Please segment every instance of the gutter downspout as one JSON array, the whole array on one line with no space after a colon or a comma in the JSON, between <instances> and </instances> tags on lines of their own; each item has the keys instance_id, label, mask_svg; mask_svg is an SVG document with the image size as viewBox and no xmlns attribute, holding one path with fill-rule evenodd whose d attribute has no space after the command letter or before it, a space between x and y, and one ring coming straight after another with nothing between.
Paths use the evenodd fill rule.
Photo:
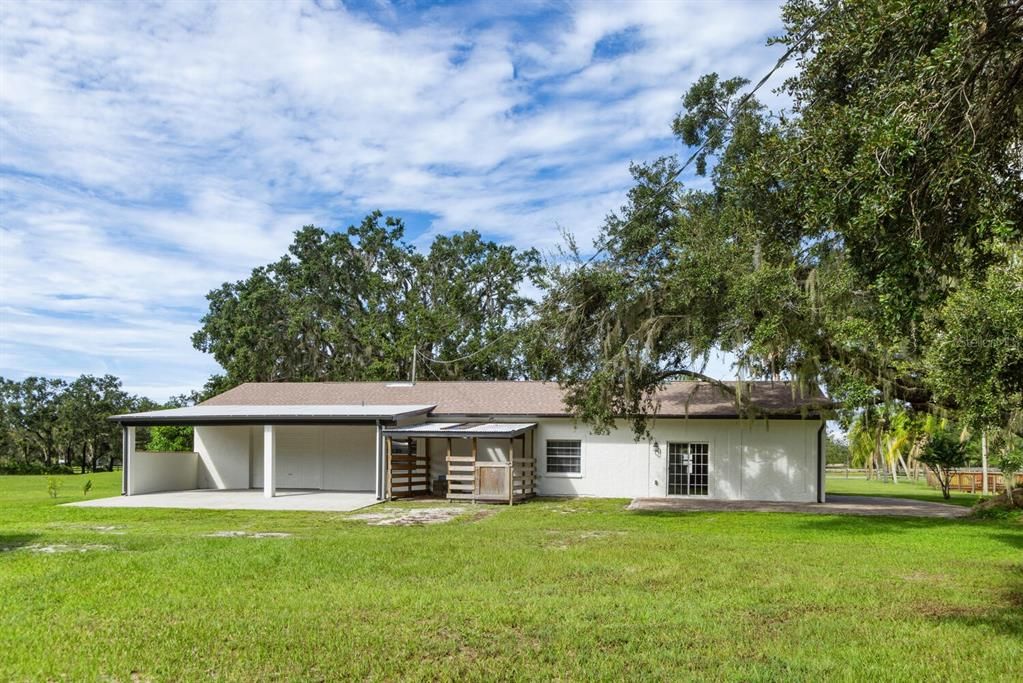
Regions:
<instances>
[{"instance_id":1,"label":"gutter downspout","mask_svg":"<svg viewBox=\"0 0 1023 683\"><path fill-rule=\"evenodd\" d=\"M825 422L822 418L821 424L817 432L817 479L818 483L817 492L817 503L825 503L825 481L823 461L824 451L823 446L824 440Z\"/></svg>"}]
</instances>

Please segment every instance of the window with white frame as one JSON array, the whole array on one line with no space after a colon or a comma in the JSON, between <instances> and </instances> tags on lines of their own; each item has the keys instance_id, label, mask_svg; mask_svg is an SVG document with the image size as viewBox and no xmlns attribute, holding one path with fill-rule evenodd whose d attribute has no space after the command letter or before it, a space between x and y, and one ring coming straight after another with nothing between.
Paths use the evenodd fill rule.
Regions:
<instances>
[{"instance_id":1,"label":"window with white frame","mask_svg":"<svg viewBox=\"0 0 1023 683\"><path fill-rule=\"evenodd\" d=\"M550 474L581 474L581 440L547 440L546 445L546 472Z\"/></svg>"},{"instance_id":2,"label":"window with white frame","mask_svg":"<svg viewBox=\"0 0 1023 683\"><path fill-rule=\"evenodd\" d=\"M709 445L705 443L668 443L668 450L667 494L671 496L678 495L709 495Z\"/></svg>"}]
</instances>

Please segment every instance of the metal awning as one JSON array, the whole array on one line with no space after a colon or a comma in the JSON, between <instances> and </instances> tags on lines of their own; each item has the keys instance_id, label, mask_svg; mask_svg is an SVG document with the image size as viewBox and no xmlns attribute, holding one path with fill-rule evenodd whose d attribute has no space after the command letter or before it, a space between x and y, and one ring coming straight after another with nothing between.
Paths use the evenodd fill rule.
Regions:
<instances>
[{"instance_id":1,"label":"metal awning","mask_svg":"<svg viewBox=\"0 0 1023 683\"><path fill-rule=\"evenodd\" d=\"M436 422L432 423L423 423L402 427L391 427L383 430L384 436L397 437L408 437L491 438L513 438L521 435L536 427L536 423L464 422L459 423L447 422Z\"/></svg>"},{"instance_id":2,"label":"metal awning","mask_svg":"<svg viewBox=\"0 0 1023 683\"><path fill-rule=\"evenodd\" d=\"M384 420L392 421L402 418L424 415L436 406L427 404L397 405L379 405L201 405L110 416L109 420L126 425L191 425L230 424L298 424L363 423Z\"/></svg>"}]
</instances>

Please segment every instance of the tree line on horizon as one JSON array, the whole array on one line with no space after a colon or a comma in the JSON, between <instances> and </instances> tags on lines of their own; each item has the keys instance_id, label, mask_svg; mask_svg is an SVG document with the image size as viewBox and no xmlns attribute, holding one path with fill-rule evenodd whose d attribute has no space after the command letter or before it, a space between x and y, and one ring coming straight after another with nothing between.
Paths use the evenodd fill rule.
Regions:
<instances>
[{"instance_id":1,"label":"tree line on horizon","mask_svg":"<svg viewBox=\"0 0 1023 683\"><path fill-rule=\"evenodd\" d=\"M777 39L798 69L777 88L792 106L772 111L750 91L747 80L707 73L687 90L671 131L694 156L668 156L630 167L635 181L624 206L607 217L593 251L578 248L569 236L561 254L550 257L485 240L476 230L438 237L422 252L407 242L401 220L375 212L343 232L308 225L297 231L286 255L208 293L208 309L191 341L225 369L203 389L212 393L246 381L388 380L419 379L552 379L560 382L576 415L600 431L627 414L638 436L646 432L656 390L667 381L690 378L717 384L751 415L760 414L741 391L703 373L710 354L722 349L735 358L737 374L752 379L790 378L803 389L826 386L828 397L820 406L886 444L875 428L934 416L941 432L990 433L1005 453L1019 452L1023 429L1023 131L1023 17L1015 3L886 0L879 5L792 0L782 7L784 31ZM690 163L706 189L688 188L680 179Z\"/></svg>"},{"instance_id":2,"label":"tree line on horizon","mask_svg":"<svg viewBox=\"0 0 1023 683\"><path fill-rule=\"evenodd\" d=\"M201 395L177 396L163 403L126 392L119 378L108 374L101 377L83 375L73 380L32 376L17 381L0 377L0 473L57 473L110 471L121 464L122 436L120 426L107 419L112 415L188 405L201 400ZM176 451L192 449L191 429L178 427L152 427L137 430L137 444L141 450Z\"/></svg>"}]
</instances>

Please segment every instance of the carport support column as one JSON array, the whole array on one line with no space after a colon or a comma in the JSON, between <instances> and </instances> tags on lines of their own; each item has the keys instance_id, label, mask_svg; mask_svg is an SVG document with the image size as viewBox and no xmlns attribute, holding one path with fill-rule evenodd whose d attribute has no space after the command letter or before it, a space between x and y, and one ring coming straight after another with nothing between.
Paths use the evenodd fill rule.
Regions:
<instances>
[{"instance_id":1,"label":"carport support column","mask_svg":"<svg viewBox=\"0 0 1023 683\"><path fill-rule=\"evenodd\" d=\"M134 486L132 462L136 449L136 426L124 426L123 431L122 475L122 493L129 496L134 494Z\"/></svg>"},{"instance_id":2,"label":"carport support column","mask_svg":"<svg viewBox=\"0 0 1023 683\"><path fill-rule=\"evenodd\" d=\"M377 500L382 500L384 496L384 490L382 470L382 449L381 444L382 438L380 420L378 419L375 424L375 492Z\"/></svg>"},{"instance_id":3,"label":"carport support column","mask_svg":"<svg viewBox=\"0 0 1023 683\"><path fill-rule=\"evenodd\" d=\"M271 498L275 496L276 487L275 476L276 471L275 464L276 437L274 425L264 425L263 463L264 497Z\"/></svg>"}]
</instances>

